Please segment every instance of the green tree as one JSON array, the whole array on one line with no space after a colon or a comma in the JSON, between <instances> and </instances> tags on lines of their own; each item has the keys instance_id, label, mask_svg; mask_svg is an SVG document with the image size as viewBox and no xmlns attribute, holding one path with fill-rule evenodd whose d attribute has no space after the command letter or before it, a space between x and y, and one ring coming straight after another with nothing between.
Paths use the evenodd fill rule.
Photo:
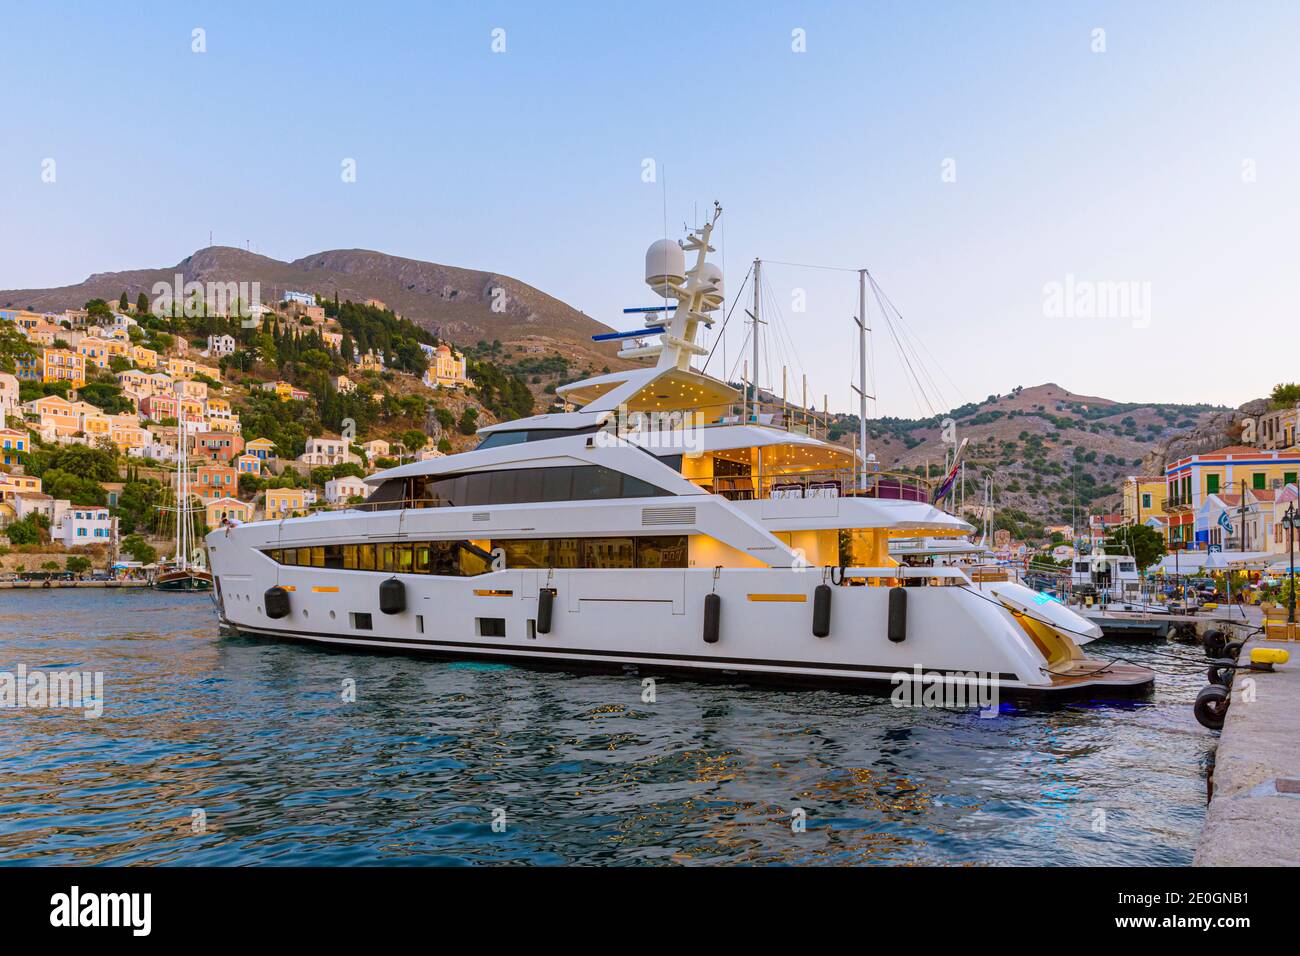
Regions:
<instances>
[{"instance_id":1,"label":"green tree","mask_svg":"<svg viewBox=\"0 0 1300 956\"><path fill-rule=\"evenodd\" d=\"M132 559L146 565L153 563L157 560L158 556L156 549L145 540L142 536L133 534L123 540L121 546L123 552L131 555Z\"/></svg>"},{"instance_id":2,"label":"green tree","mask_svg":"<svg viewBox=\"0 0 1300 956\"><path fill-rule=\"evenodd\" d=\"M13 545L17 546L35 544L40 543L42 536L42 530L33 522L24 518L24 520L11 522L3 531Z\"/></svg>"},{"instance_id":3,"label":"green tree","mask_svg":"<svg viewBox=\"0 0 1300 956\"><path fill-rule=\"evenodd\" d=\"M1123 525L1116 529L1104 542L1108 553L1128 553L1133 555L1140 570L1144 570L1159 561L1166 553L1166 544L1162 535L1145 525Z\"/></svg>"},{"instance_id":4,"label":"green tree","mask_svg":"<svg viewBox=\"0 0 1300 956\"><path fill-rule=\"evenodd\" d=\"M427 444L428 436L422 431L415 429L411 429L402 433L401 438L402 443L410 451L414 453L420 450Z\"/></svg>"},{"instance_id":5,"label":"green tree","mask_svg":"<svg viewBox=\"0 0 1300 956\"><path fill-rule=\"evenodd\" d=\"M51 470L63 471L75 476L99 482L114 482L119 480L118 459L116 452L101 448L94 448L83 445L70 445L51 450L41 449L32 455L31 473L39 477Z\"/></svg>"},{"instance_id":6,"label":"green tree","mask_svg":"<svg viewBox=\"0 0 1300 956\"><path fill-rule=\"evenodd\" d=\"M97 480L57 469L48 469L43 476L44 492L54 498L63 498L69 500L73 505L92 506L103 506L106 502L106 492Z\"/></svg>"},{"instance_id":7,"label":"green tree","mask_svg":"<svg viewBox=\"0 0 1300 956\"><path fill-rule=\"evenodd\" d=\"M11 374L16 372L18 360L33 358L37 353L35 347L23 334L14 323L0 321L0 370Z\"/></svg>"},{"instance_id":8,"label":"green tree","mask_svg":"<svg viewBox=\"0 0 1300 956\"><path fill-rule=\"evenodd\" d=\"M144 292L140 292L137 297L136 306L137 315L147 315L150 311L150 306L148 298Z\"/></svg>"},{"instance_id":9,"label":"green tree","mask_svg":"<svg viewBox=\"0 0 1300 956\"><path fill-rule=\"evenodd\" d=\"M92 562L88 557L80 555L69 555L66 561L65 569L71 573L80 575L90 571L92 566ZM125 293L123 297L125 300Z\"/></svg>"},{"instance_id":10,"label":"green tree","mask_svg":"<svg viewBox=\"0 0 1300 956\"><path fill-rule=\"evenodd\" d=\"M91 382L82 387L80 391L80 397L86 401L100 408L107 415L134 413L135 408L134 404L122 394L121 386L104 382ZM120 356L115 356L112 361L116 362L123 361Z\"/></svg>"},{"instance_id":11,"label":"green tree","mask_svg":"<svg viewBox=\"0 0 1300 956\"><path fill-rule=\"evenodd\" d=\"M1292 383L1280 383L1274 387L1270 396L1274 406L1280 408L1292 406L1300 402L1300 384Z\"/></svg>"},{"instance_id":12,"label":"green tree","mask_svg":"<svg viewBox=\"0 0 1300 956\"><path fill-rule=\"evenodd\" d=\"M129 299L126 291L123 290L120 297L118 307L120 312L126 313L129 309Z\"/></svg>"},{"instance_id":13,"label":"green tree","mask_svg":"<svg viewBox=\"0 0 1300 956\"><path fill-rule=\"evenodd\" d=\"M124 485L118 498L117 515L121 533L129 535L156 527L158 514L157 509L163 502L163 485L155 479L143 481L129 479Z\"/></svg>"}]
</instances>

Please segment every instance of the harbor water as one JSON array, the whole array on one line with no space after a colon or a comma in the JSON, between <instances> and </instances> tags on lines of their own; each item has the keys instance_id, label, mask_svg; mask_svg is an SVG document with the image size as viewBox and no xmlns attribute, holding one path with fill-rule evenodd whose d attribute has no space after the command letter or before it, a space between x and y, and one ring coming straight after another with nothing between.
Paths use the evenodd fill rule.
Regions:
<instances>
[{"instance_id":1,"label":"harbor water","mask_svg":"<svg viewBox=\"0 0 1300 956\"><path fill-rule=\"evenodd\" d=\"M213 605L207 595L90 591L0 593L0 673L26 667L103 673L104 707L97 719L72 710L0 708L0 864L350 865L421 864L700 864L1179 865L1190 864L1205 812L1206 776L1215 738L1194 721L1189 703L1204 682L1199 648L1148 642L1099 642L1088 647L1092 656L1121 656L1162 670L1153 696L1131 703L1011 707L988 719L972 711L895 708L887 697L828 691L786 691L661 677L649 703L639 676L569 674L510 666L334 651L219 634Z\"/></svg>"}]
</instances>

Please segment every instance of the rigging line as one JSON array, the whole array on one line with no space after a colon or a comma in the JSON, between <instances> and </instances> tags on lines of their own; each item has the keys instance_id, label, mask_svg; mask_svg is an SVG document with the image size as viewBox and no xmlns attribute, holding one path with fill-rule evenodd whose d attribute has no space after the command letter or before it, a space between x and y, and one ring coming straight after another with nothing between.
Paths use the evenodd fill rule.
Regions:
<instances>
[{"instance_id":1,"label":"rigging line","mask_svg":"<svg viewBox=\"0 0 1300 956\"><path fill-rule=\"evenodd\" d=\"M881 305L887 329L907 370L912 375L911 379L905 378L918 410L921 411L922 401L928 407L930 418L935 415L934 409L930 404L928 397L924 393L924 388L911 365L910 359L900 343L892 321L888 313L884 311L883 303L879 301L879 296L876 301ZM921 400L917 400L917 389L921 391ZM912 388L914 379L916 388Z\"/></svg>"},{"instance_id":2,"label":"rigging line","mask_svg":"<svg viewBox=\"0 0 1300 956\"><path fill-rule=\"evenodd\" d=\"M916 391L929 413L930 417L935 417L937 413L924 383L912 363L912 359L898 334L897 330L892 321L887 318L887 325L907 369L915 385Z\"/></svg>"},{"instance_id":3,"label":"rigging line","mask_svg":"<svg viewBox=\"0 0 1300 956\"><path fill-rule=\"evenodd\" d=\"M918 387L929 396L933 395L939 408L948 408L949 404L942 390L931 374L928 367L916 350L914 342L908 335L908 331L903 323L900 315L895 317L899 320L890 319L891 326L898 334L900 342L909 355L914 366L914 372L917 376Z\"/></svg>"},{"instance_id":4,"label":"rigging line","mask_svg":"<svg viewBox=\"0 0 1300 956\"><path fill-rule=\"evenodd\" d=\"M917 351L914 342L915 336L906 325L901 315L893 304L889 301L889 306L898 320L898 333L916 364L929 384L930 390L938 400L941 406L948 406L947 400ZM888 297L872 277L872 289L884 313ZM918 386L925 392L925 388L918 375ZM893 321L886 312L887 321L893 326Z\"/></svg>"},{"instance_id":5,"label":"rigging line","mask_svg":"<svg viewBox=\"0 0 1300 956\"><path fill-rule=\"evenodd\" d=\"M874 348L868 348L867 353L868 366L870 370L870 392L873 411L879 416L879 410L878 403L875 397L878 393L876 374L876 357ZM866 313L869 303L865 300L862 304L864 315L860 317L866 331L869 336L872 326L866 323Z\"/></svg>"},{"instance_id":6,"label":"rigging line","mask_svg":"<svg viewBox=\"0 0 1300 956\"><path fill-rule=\"evenodd\" d=\"M904 375L904 380L913 398L914 403L918 413L922 411L922 401L928 406L928 399L918 398L917 391L913 384L912 379ZM886 327L894 340L896 348L898 348L897 338L887 317L886 318ZM906 356L900 349L899 354L908 370L910 371L910 367ZM933 416L933 411L931 408L931 416Z\"/></svg>"},{"instance_id":7,"label":"rigging line","mask_svg":"<svg viewBox=\"0 0 1300 956\"><path fill-rule=\"evenodd\" d=\"M961 389L948 374L943 366L934 356L922 340L917 336L917 340L922 348L957 392L958 397L964 402L966 398ZM873 276L867 273L872 284L890 305L898 315L899 321L910 329L900 310L894 305L887 294L877 285Z\"/></svg>"},{"instance_id":8,"label":"rigging line","mask_svg":"<svg viewBox=\"0 0 1300 956\"><path fill-rule=\"evenodd\" d=\"M771 308L775 318L771 322L776 336L775 340L782 357L788 359L787 364L791 364L801 372L805 370L789 325L779 305L774 288L769 283L765 281ZM771 379L775 384L775 378Z\"/></svg>"},{"instance_id":9,"label":"rigging line","mask_svg":"<svg viewBox=\"0 0 1300 956\"><path fill-rule=\"evenodd\" d=\"M785 315L778 310L778 316L780 320L779 330L784 337L785 343L788 347L792 364L801 372L805 371L792 326L791 322L786 320Z\"/></svg>"},{"instance_id":10,"label":"rigging line","mask_svg":"<svg viewBox=\"0 0 1300 956\"><path fill-rule=\"evenodd\" d=\"M766 361L770 393L775 394L776 379L773 370L773 353L776 352L778 359L786 358L783 337L785 323L784 318L776 299L775 291L766 280L764 284L766 291L765 300L768 304L771 317L767 321L773 333L766 338L767 345L763 356Z\"/></svg>"},{"instance_id":11,"label":"rigging line","mask_svg":"<svg viewBox=\"0 0 1300 956\"><path fill-rule=\"evenodd\" d=\"M741 295L746 287L754 269L751 264L734 298L731 306L728 310L718 334L710 350L703 367L700 370L702 374L706 371L719 342L722 341L722 334L726 328L732 313L741 299Z\"/></svg>"},{"instance_id":12,"label":"rigging line","mask_svg":"<svg viewBox=\"0 0 1300 956\"><path fill-rule=\"evenodd\" d=\"M749 341L749 332L747 331L737 352L736 357L731 370L727 377L728 384L734 380L736 371L744 360L746 347ZM752 381L747 384L752 384Z\"/></svg>"},{"instance_id":13,"label":"rigging line","mask_svg":"<svg viewBox=\"0 0 1300 956\"><path fill-rule=\"evenodd\" d=\"M938 399L941 407L952 407L931 372L929 367L923 360L918 350L919 340L906 324L900 315L897 319L901 335L908 346L921 371L929 383L932 390Z\"/></svg>"},{"instance_id":14,"label":"rigging line","mask_svg":"<svg viewBox=\"0 0 1300 956\"><path fill-rule=\"evenodd\" d=\"M798 268L819 269L829 271L837 271L855 273L860 270L841 267L774 260L763 259L763 263Z\"/></svg>"}]
</instances>

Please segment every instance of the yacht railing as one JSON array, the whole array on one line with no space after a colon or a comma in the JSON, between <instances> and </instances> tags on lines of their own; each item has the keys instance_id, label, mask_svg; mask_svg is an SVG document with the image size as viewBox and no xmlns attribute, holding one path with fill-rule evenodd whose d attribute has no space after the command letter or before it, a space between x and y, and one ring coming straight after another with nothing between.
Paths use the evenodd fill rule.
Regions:
<instances>
[{"instance_id":1,"label":"yacht railing","mask_svg":"<svg viewBox=\"0 0 1300 956\"><path fill-rule=\"evenodd\" d=\"M895 472L867 472L865 482L861 472L850 469L805 470L761 470L751 474L700 476L687 478L691 483L730 500L785 499L859 497L930 503L935 482L917 476Z\"/></svg>"},{"instance_id":2,"label":"yacht railing","mask_svg":"<svg viewBox=\"0 0 1300 956\"><path fill-rule=\"evenodd\" d=\"M686 423L686 427L715 427L729 425L748 424L775 428L824 440L831 424L829 414L779 401L764 401L743 403L738 402L696 406L662 411L647 409L642 413L652 416L650 430L674 431Z\"/></svg>"}]
</instances>

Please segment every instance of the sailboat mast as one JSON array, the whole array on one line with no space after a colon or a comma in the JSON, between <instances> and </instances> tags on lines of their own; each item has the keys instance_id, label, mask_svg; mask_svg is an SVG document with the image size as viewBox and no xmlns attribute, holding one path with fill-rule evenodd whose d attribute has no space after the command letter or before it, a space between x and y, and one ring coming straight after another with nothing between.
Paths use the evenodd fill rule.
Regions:
<instances>
[{"instance_id":1,"label":"sailboat mast","mask_svg":"<svg viewBox=\"0 0 1300 956\"><path fill-rule=\"evenodd\" d=\"M189 541L188 526L189 517L188 498L189 491L187 447L185 421L183 414L183 388L178 385L176 390L177 400L178 444L178 460L176 516L177 520L177 562L179 570L188 570Z\"/></svg>"},{"instance_id":2,"label":"sailboat mast","mask_svg":"<svg viewBox=\"0 0 1300 956\"><path fill-rule=\"evenodd\" d=\"M177 562L179 569L184 570L186 566L186 557L187 553L185 528L187 521L186 513L187 495L186 481L188 468L184 426L184 421L178 410L178 475L177 498Z\"/></svg>"},{"instance_id":3,"label":"sailboat mast","mask_svg":"<svg viewBox=\"0 0 1300 956\"><path fill-rule=\"evenodd\" d=\"M754 259L753 277L752 348L752 380L753 386L752 415L756 422L758 413L758 380L759 358L759 340L761 289L761 259Z\"/></svg>"},{"instance_id":4,"label":"sailboat mast","mask_svg":"<svg viewBox=\"0 0 1300 956\"><path fill-rule=\"evenodd\" d=\"M857 322L859 333L859 381L857 390L859 397L859 434L858 439L860 454L860 469L859 488L865 491L867 484L866 449L867 428L866 423L867 399L866 384L867 338L866 315L866 280L867 270L859 269L859 306Z\"/></svg>"}]
</instances>

